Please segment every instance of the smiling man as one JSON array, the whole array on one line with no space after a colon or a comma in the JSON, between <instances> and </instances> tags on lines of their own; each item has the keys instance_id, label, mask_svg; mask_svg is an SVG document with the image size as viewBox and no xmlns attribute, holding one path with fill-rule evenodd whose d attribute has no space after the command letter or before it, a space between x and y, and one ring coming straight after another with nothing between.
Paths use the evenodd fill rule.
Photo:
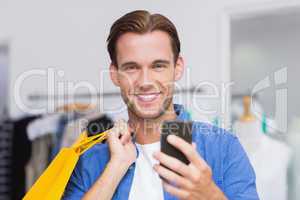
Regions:
<instances>
[{"instance_id":1,"label":"smiling man","mask_svg":"<svg viewBox=\"0 0 300 200\"><path fill-rule=\"evenodd\" d=\"M82 155L69 181L63 199L93 199L106 200L110 199L119 200L123 199L138 200L184 199L197 200L220 200L224 199L237 200L254 200L258 199L255 182L255 175L247 157L237 138L231 134L223 130L201 122L193 122L192 135L193 144L188 143L176 136L168 136L167 141L182 152L190 162L188 165L177 159L160 152L160 125L165 120L191 120L188 114L181 105L173 104L174 83L180 79L184 70L184 62L180 54L180 43L176 29L170 20L159 14L151 14L146 11L134 11L123 16L112 25L108 39L108 50L111 60L110 73L113 83L120 88L122 97L128 108L129 122L119 121L109 133L107 143L96 145Z\"/></svg>"}]
</instances>

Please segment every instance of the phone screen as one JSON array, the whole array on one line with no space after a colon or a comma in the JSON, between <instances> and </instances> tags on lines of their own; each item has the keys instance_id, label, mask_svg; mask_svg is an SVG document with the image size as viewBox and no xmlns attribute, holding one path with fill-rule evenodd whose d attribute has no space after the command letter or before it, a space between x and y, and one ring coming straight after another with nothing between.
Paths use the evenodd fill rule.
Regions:
<instances>
[{"instance_id":1,"label":"phone screen","mask_svg":"<svg viewBox=\"0 0 300 200\"><path fill-rule=\"evenodd\" d=\"M161 151L166 154L170 156L174 157L186 164L189 164L189 161L183 153L179 150L170 144L166 141L167 136L172 134L177 136L183 139L187 142L191 144L192 142L192 122L190 121L179 121L175 120L175 121L164 121L161 130Z\"/></svg>"}]
</instances>

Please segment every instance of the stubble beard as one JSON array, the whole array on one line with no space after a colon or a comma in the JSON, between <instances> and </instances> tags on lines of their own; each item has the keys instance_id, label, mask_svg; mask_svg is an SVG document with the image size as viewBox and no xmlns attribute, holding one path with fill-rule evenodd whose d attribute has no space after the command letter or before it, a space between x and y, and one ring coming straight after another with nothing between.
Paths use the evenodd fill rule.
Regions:
<instances>
[{"instance_id":1,"label":"stubble beard","mask_svg":"<svg viewBox=\"0 0 300 200\"><path fill-rule=\"evenodd\" d=\"M169 112L169 109L173 101L173 96L165 98L163 101L162 105L159 109L159 111L155 114L150 116L146 116L141 112L139 110L133 100L130 100L127 96L122 94L123 101L124 101L127 106L129 112L135 116L137 118L141 120L152 120L156 121L158 119L166 113Z\"/></svg>"}]
</instances>

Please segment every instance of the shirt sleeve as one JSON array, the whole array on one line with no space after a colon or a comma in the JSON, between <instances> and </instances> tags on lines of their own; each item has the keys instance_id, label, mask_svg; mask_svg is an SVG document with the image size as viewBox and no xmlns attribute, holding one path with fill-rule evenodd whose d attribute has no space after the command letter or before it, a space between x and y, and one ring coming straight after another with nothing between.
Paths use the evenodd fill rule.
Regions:
<instances>
[{"instance_id":1,"label":"shirt sleeve","mask_svg":"<svg viewBox=\"0 0 300 200\"><path fill-rule=\"evenodd\" d=\"M86 191L85 190L84 185L83 178L80 172L80 163L78 163L71 176L68 183L63 196L62 199L65 200L80 200L84 195Z\"/></svg>"},{"instance_id":2,"label":"shirt sleeve","mask_svg":"<svg viewBox=\"0 0 300 200\"><path fill-rule=\"evenodd\" d=\"M62 198L64 200L80 200L96 181L101 175L105 167L109 160L109 152L107 144L97 144L80 156L80 157L65 189L64 194Z\"/></svg>"},{"instance_id":3,"label":"shirt sleeve","mask_svg":"<svg viewBox=\"0 0 300 200\"><path fill-rule=\"evenodd\" d=\"M228 150L224 162L224 192L228 199L233 200L257 200L259 199L256 188L256 180L255 173L249 160L237 137L234 136L229 143Z\"/></svg>"}]
</instances>

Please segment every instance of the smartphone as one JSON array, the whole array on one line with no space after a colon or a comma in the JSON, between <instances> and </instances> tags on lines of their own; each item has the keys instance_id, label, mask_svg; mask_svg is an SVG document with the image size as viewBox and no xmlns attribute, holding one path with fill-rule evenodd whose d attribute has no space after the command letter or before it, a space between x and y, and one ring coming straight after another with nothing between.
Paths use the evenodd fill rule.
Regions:
<instances>
[{"instance_id":1,"label":"smartphone","mask_svg":"<svg viewBox=\"0 0 300 200\"><path fill-rule=\"evenodd\" d=\"M182 152L167 142L167 136L170 135L175 135L183 139L187 142L191 144L192 142L192 122L190 121L180 121L177 120L173 121L164 121L161 128L161 139L160 137L161 145L161 152L162 152L168 155L176 158L186 164L189 164L189 160L186 157Z\"/></svg>"}]
</instances>

